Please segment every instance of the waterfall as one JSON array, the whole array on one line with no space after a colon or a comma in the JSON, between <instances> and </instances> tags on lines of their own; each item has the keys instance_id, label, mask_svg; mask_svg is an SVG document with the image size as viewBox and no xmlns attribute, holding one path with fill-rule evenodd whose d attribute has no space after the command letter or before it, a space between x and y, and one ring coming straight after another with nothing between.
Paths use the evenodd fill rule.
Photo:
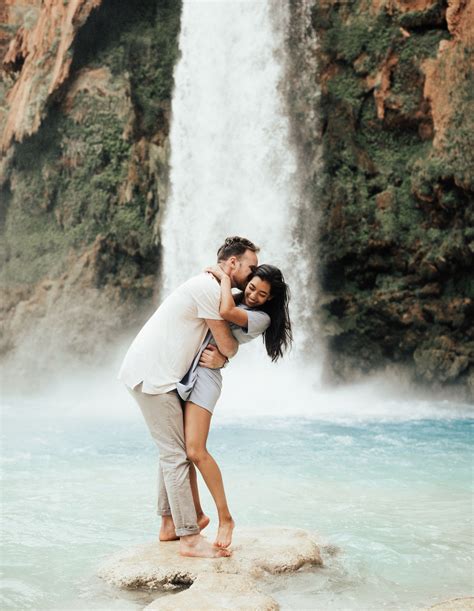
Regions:
<instances>
[{"instance_id":1,"label":"waterfall","mask_svg":"<svg viewBox=\"0 0 474 611\"><path fill-rule=\"evenodd\" d=\"M310 342L321 352L317 338L307 322L314 318L311 307L314 302L308 259L295 235L301 208L296 153L290 144L290 128L285 106L285 52L289 20L288 3L278 0L216 1L184 0L180 36L181 57L175 69L175 88L172 106L171 145L171 191L162 225L163 262L163 297L184 281L215 261L217 249L227 235L243 235L262 247L258 260L280 266L292 290L291 316L295 332L294 350L279 363L271 364L259 339L241 348L229 368L225 370L223 393L213 419L264 416L297 416L336 419L406 418L442 415L441 411L422 401L415 408L413 400L390 400L386 379L333 391L319 387L320 365L309 358L301 346ZM398 393L398 380L394 380L392 393Z\"/></svg>"},{"instance_id":2,"label":"waterfall","mask_svg":"<svg viewBox=\"0 0 474 611\"><path fill-rule=\"evenodd\" d=\"M172 106L171 145L171 191L162 228L163 258L163 296L209 264L215 263L217 249L228 235L242 235L260 246L259 261L273 264L281 268L294 294L290 309L296 340L292 355L297 354L304 332L298 328L299 313L310 300L305 261L295 234L298 218L298 185L296 155L290 143L289 122L285 109L284 87L286 38L289 17L287 4L280 1L214 1L184 0L180 39L181 57L175 70L175 88ZM288 356L278 365L271 364L260 341L256 340L249 346L243 347L226 373L222 401L226 403L227 413L242 411L241 397L242 379L256 372L259 384L252 384L253 399L249 408L260 413L275 409L275 397L267 389L281 387L281 375L285 376L287 388L293 387L301 373L289 368ZM288 412L288 399L280 393L280 411ZM317 372L313 368L312 379L317 379Z\"/></svg>"},{"instance_id":3,"label":"waterfall","mask_svg":"<svg viewBox=\"0 0 474 611\"><path fill-rule=\"evenodd\" d=\"M289 143L289 124L285 113L283 92L285 38L288 19L286 3L266 1L214 1L184 0L180 41L181 58L175 70L175 88L172 108L171 147L171 192L162 229L164 265L163 290L165 295L185 280L216 260L216 250L228 235L243 235L261 247L260 261L280 266L291 286L304 272L298 245L294 239L298 202L295 153Z\"/></svg>"}]
</instances>

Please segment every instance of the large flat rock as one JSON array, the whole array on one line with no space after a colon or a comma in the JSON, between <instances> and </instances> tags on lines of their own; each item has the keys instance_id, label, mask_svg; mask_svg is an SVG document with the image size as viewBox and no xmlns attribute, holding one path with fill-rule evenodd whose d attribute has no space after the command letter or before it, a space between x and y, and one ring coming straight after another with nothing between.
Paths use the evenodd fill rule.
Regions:
<instances>
[{"instance_id":1,"label":"large flat rock","mask_svg":"<svg viewBox=\"0 0 474 611\"><path fill-rule=\"evenodd\" d=\"M255 529L238 529L232 545L233 556L229 558L204 559L179 556L179 542L155 542L138 546L119 552L106 561L99 569L99 576L110 584L120 588L133 589L169 590L177 586L191 586L186 590L172 596L160 597L146 609L207 609L252 609L264 611L271 611L278 608L277 603L258 589L258 579L266 574L275 574L293 572L304 566L321 566L322 562L318 545L311 534L301 529L272 527Z\"/></svg>"}]
</instances>

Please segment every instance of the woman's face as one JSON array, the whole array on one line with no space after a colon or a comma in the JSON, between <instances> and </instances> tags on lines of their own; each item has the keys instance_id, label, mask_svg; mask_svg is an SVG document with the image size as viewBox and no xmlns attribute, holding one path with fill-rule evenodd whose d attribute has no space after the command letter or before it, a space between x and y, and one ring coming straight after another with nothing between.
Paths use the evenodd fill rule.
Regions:
<instances>
[{"instance_id":1,"label":"woman's face","mask_svg":"<svg viewBox=\"0 0 474 611\"><path fill-rule=\"evenodd\" d=\"M244 303L249 307L254 308L263 305L267 300L271 298L271 286L269 282L260 278L257 276L253 276L246 286L244 293Z\"/></svg>"}]
</instances>

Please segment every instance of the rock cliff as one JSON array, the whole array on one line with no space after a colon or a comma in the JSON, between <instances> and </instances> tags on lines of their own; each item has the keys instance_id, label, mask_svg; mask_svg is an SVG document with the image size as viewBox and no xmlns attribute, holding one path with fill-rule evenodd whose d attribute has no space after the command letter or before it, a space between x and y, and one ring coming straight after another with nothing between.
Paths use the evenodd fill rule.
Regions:
<instances>
[{"instance_id":1,"label":"rock cliff","mask_svg":"<svg viewBox=\"0 0 474 611\"><path fill-rule=\"evenodd\" d=\"M319 271L321 324L328 341L327 368L332 379L349 380L394 364L407 368L413 378L431 388L456 385L468 394L474 390L474 293L474 2L467 0L367 0L363 2L332 0L306 2L292 1L292 29L289 37L295 98L292 103L294 130L306 170L306 189L320 215L317 242ZM307 86L309 72L315 86ZM300 73L306 76L301 86Z\"/></svg>"},{"instance_id":2,"label":"rock cliff","mask_svg":"<svg viewBox=\"0 0 474 611\"><path fill-rule=\"evenodd\" d=\"M78 355L87 361L99 354L121 330L143 319L143 308L150 307L160 265L160 218L168 187L169 120L174 66L177 56L181 1L169 0L115 3L111 0L55 0L20 2L8 1L3 9L2 46L4 53L0 116L1 147L0 186L3 249L1 278L4 289L0 307L3 321L0 353L27 369L64 363L64 354Z\"/></svg>"}]
</instances>

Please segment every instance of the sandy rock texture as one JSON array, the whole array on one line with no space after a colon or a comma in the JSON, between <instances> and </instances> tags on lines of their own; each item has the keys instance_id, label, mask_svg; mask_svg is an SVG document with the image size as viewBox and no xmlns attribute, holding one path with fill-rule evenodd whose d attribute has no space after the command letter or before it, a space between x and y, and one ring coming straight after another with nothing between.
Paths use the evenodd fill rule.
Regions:
<instances>
[{"instance_id":1,"label":"sandy rock texture","mask_svg":"<svg viewBox=\"0 0 474 611\"><path fill-rule=\"evenodd\" d=\"M258 591L258 582L246 575L220 574L204 574L199 576L190 588L173 596L161 597L146 607L147 611L155 610L166 611L194 611L198 609L206 609L206 611L220 611L224 610L249 611L277 611L280 606L269 596Z\"/></svg>"},{"instance_id":2,"label":"sandy rock texture","mask_svg":"<svg viewBox=\"0 0 474 611\"><path fill-rule=\"evenodd\" d=\"M304 530L289 528L266 528L262 529L239 529L232 546L233 554L231 558L206 559L183 558L179 555L179 542L155 543L138 546L114 555L100 567L98 575L113 586L126 589L143 588L154 590L164 590L179 586L191 586L186 590L172 596L159 598L146 608L155 609L190 609L195 608L218 609L254 609L269 610L278 608L276 602L258 590L258 579L266 574L275 574L293 572L305 566L322 566L322 561L318 546L313 537Z\"/></svg>"}]
</instances>

